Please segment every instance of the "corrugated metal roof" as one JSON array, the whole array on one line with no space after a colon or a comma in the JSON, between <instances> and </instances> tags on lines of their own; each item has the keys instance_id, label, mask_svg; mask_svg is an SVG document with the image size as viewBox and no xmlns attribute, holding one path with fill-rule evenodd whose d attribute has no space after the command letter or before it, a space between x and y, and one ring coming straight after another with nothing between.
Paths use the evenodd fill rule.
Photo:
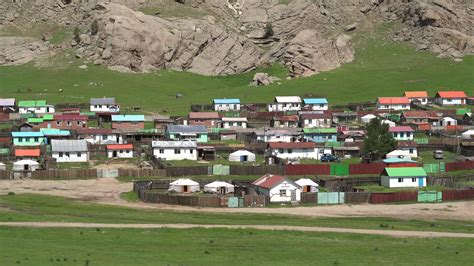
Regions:
<instances>
[{"instance_id":1,"label":"corrugated metal roof","mask_svg":"<svg viewBox=\"0 0 474 266\"><path fill-rule=\"evenodd\" d=\"M87 144L88 143L84 140L52 140L51 143L51 150L54 152L83 152L88 151Z\"/></svg>"},{"instance_id":2,"label":"corrugated metal roof","mask_svg":"<svg viewBox=\"0 0 474 266\"><path fill-rule=\"evenodd\" d=\"M447 98L466 98L467 96L465 92L463 91L441 91L437 93L436 97Z\"/></svg>"},{"instance_id":3,"label":"corrugated metal roof","mask_svg":"<svg viewBox=\"0 0 474 266\"><path fill-rule=\"evenodd\" d=\"M13 106L15 105L15 99L13 98L0 98L0 106L4 107Z\"/></svg>"},{"instance_id":4,"label":"corrugated metal roof","mask_svg":"<svg viewBox=\"0 0 474 266\"><path fill-rule=\"evenodd\" d=\"M43 133L41 132L12 132L12 137L44 137Z\"/></svg>"},{"instance_id":5,"label":"corrugated metal roof","mask_svg":"<svg viewBox=\"0 0 474 266\"><path fill-rule=\"evenodd\" d=\"M385 168L385 172L388 176L393 177L414 177L425 176L427 175L425 171L422 167L396 167L392 168Z\"/></svg>"},{"instance_id":6,"label":"corrugated metal roof","mask_svg":"<svg viewBox=\"0 0 474 266\"><path fill-rule=\"evenodd\" d=\"M131 144L109 144L108 146L107 144L107 149L110 150L122 150L133 149L133 145Z\"/></svg>"},{"instance_id":7,"label":"corrugated metal roof","mask_svg":"<svg viewBox=\"0 0 474 266\"><path fill-rule=\"evenodd\" d=\"M317 145L313 142L272 142L268 144L271 149L309 149L317 147L315 146Z\"/></svg>"},{"instance_id":8,"label":"corrugated metal roof","mask_svg":"<svg viewBox=\"0 0 474 266\"><path fill-rule=\"evenodd\" d=\"M335 134L337 133L337 129L335 128L304 128L303 131L306 134L316 133L319 134Z\"/></svg>"},{"instance_id":9,"label":"corrugated metal roof","mask_svg":"<svg viewBox=\"0 0 474 266\"><path fill-rule=\"evenodd\" d=\"M406 159L402 159L397 157L393 157L393 158L384 159L383 162L386 163L416 163L416 161Z\"/></svg>"},{"instance_id":10,"label":"corrugated metal roof","mask_svg":"<svg viewBox=\"0 0 474 266\"><path fill-rule=\"evenodd\" d=\"M303 100L304 102L304 104L328 104L328 102L326 98L307 98Z\"/></svg>"},{"instance_id":11,"label":"corrugated metal roof","mask_svg":"<svg viewBox=\"0 0 474 266\"><path fill-rule=\"evenodd\" d=\"M223 117L222 120L224 122L228 121L229 122L247 122L247 118L245 117Z\"/></svg>"},{"instance_id":12,"label":"corrugated metal roof","mask_svg":"<svg viewBox=\"0 0 474 266\"><path fill-rule=\"evenodd\" d=\"M15 156L18 157L39 157L40 155L40 149L16 149L15 152Z\"/></svg>"},{"instance_id":13,"label":"corrugated metal roof","mask_svg":"<svg viewBox=\"0 0 474 266\"><path fill-rule=\"evenodd\" d=\"M44 100L33 101L35 100L31 101L19 101L18 104L19 107L45 107L46 105L46 101Z\"/></svg>"},{"instance_id":14,"label":"corrugated metal roof","mask_svg":"<svg viewBox=\"0 0 474 266\"><path fill-rule=\"evenodd\" d=\"M427 98L428 96L428 95L427 91L406 91L404 94L405 97L412 98Z\"/></svg>"},{"instance_id":15,"label":"corrugated metal roof","mask_svg":"<svg viewBox=\"0 0 474 266\"><path fill-rule=\"evenodd\" d=\"M43 128L39 130L45 135L43 136L70 136L70 131L66 130L55 129Z\"/></svg>"},{"instance_id":16,"label":"corrugated metal roof","mask_svg":"<svg viewBox=\"0 0 474 266\"><path fill-rule=\"evenodd\" d=\"M102 98L91 98L90 100L90 104L93 105L114 105L115 103L115 98L113 97L104 97Z\"/></svg>"},{"instance_id":17,"label":"corrugated metal roof","mask_svg":"<svg viewBox=\"0 0 474 266\"><path fill-rule=\"evenodd\" d=\"M406 97L379 97L377 101L381 104L385 104L387 105L394 104L410 104L410 100Z\"/></svg>"},{"instance_id":18,"label":"corrugated metal roof","mask_svg":"<svg viewBox=\"0 0 474 266\"><path fill-rule=\"evenodd\" d=\"M195 141L153 141L152 143L152 147L155 148L196 148L197 146L197 142Z\"/></svg>"},{"instance_id":19,"label":"corrugated metal roof","mask_svg":"<svg viewBox=\"0 0 474 266\"><path fill-rule=\"evenodd\" d=\"M409 126L396 126L392 127L389 127L389 132L414 132L414 130Z\"/></svg>"},{"instance_id":20,"label":"corrugated metal roof","mask_svg":"<svg viewBox=\"0 0 474 266\"><path fill-rule=\"evenodd\" d=\"M188 115L189 119L219 119L219 114L216 112L190 112Z\"/></svg>"},{"instance_id":21,"label":"corrugated metal roof","mask_svg":"<svg viewBox=\"0 0 474 266\"><path fill-rule=\"evenodd\" d=\"M232 98L234 99L214 99L213 102L215 104L240 104L240 99Z\"/></svg>"},{"instance_id":22,"label":"corrugated metal roof","mask_svg":"<svg viewBox=\"0 0 474 266\"><path fill-rule=\"evenodd\" d=\"M145 120L145 116L143 115L112 115L112 121L115 122L144 122Z\"/></svg>"},{"instance_id":23,"label":"corrugated metal roof","mask_svg":"<svg viewBox=\"0 0 474 266\"><path fill-rule=\"evenodd\" d=\"M276 102L281 103L300 103L302 102L300 97L298 96L276 96L275 99Z\"/></svg>"},{"instance_id":24,"label":"corrugated metal roof","mask_svg":"<svg viewBox=\"0 0 474 266\"><path fill-rule=\"evenodd\" d=\"M205 126L201 125L168 125L167 128L167 132L172 133L207 133L207 129Z\"/></svg>"}]
</instances>

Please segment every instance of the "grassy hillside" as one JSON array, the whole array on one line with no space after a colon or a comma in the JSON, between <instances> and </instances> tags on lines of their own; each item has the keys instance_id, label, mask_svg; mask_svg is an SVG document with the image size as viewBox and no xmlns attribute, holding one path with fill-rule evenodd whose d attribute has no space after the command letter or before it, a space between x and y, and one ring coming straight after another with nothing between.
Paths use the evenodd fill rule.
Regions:
<instances>
[{"instance_id":1,"label":"grassy hillside","mask_svg":"<svg viewBox=\"0 0 474 266\"><path fill-rule=\"evenodd\" d=\"M191 229L187 230L173 229L62 229L12 228L0 227L0 245L2 249L0 264L5 265L154 265L305 265L320 264L324 265L349 264L377 264L404 265L408 264L425 265L439 264L442 260L452 265L471 265L474 254L472 239L457 239L453 238L439 239L395 238L365 235L272 231L213 229Z\"/></svg>"},{"instance_id":2,"label":"grassy hillside","mask_svg":"<svg viewBox=\"0 0 474 266\"><path fill-rule=\"evenodd\" d=\"M51 103L66 102L88 102L90 97L113 96L124 106L138 106L147 111L174 114L184 114L188 112L190 103L210 103L214 97L239 97L244 103L255 102L270 102L275 95L300 95L311 94L328 98L331 104L373 100L378 96L399 96L404 90L417 89L429 90L432 94L439 89L448 90L463 90L472 95L474 80L474 56L466 56L463 63L455 63L446 59L440 59L430 53L417 51L405 44L397 43L384 43L371 40L358 41L356 52L356 62L347 64L338 69L311 77L292 80L285 80L287 73L283 67L276 65L268 69L261 70L284 79L280 83L264 87L248 86L255 72L223 77L209 77L188 73L163 70L148 74L126 74L110 71L100 66L89 65L87 70L79 69L77 60L62 62L61 67L51 67L37 68L31 65L0 67L0 81L1 97L15 97L19 99L48 99ZM185 96L179 100L175 98L176 93L181 93ZM32 93L27 93L27 88L31 89ZM62 93L57 91L63 89Z\"/></svg>"}]
</instances>

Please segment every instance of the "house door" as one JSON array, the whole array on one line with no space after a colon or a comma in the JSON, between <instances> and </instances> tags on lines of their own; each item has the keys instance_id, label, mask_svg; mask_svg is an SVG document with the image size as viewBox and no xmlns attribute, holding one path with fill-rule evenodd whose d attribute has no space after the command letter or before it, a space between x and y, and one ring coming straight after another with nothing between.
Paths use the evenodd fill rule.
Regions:
<instances>
[{"instance_id":1,"label":"house door","mask_svg":"<svg viewBox=\"0 0 474 266\"><path fill-rule=\"evenodd\" d=\"M296 197L296 190L292 190L291 193L291 201L296 201L297 200Z\"/></svg>"},{"instance_id":2,"label":"house door","mask_svg":"<svg viewBox=\"0 0 474 266\"><path fill-rule=\"evenodd\" d=\"M226 193L226 187L221 187L220 190L220 194L225 195Z\"/></svg>"},{"instance_id":3,"label":"house door","mask_svg":"<svg viewBox=\"0 0 474 266\"><path fill-rule=\"evenodd\" d=\"M24 171L28 171L29 170L29 166L30 165L26 164L24 166Z\"/></svg>"},{"instance_id":4,"label":"house door","mask_svg":"<svg viewBox=\"0 0 474 266\"><path fill-rule=\"evenodd\" d=\"M240 161L243 162L247 161L248 159L246 155L242 155L240 158Z\"/></svg>"},{"instance_id":5,"label":"house door","mask_svg":"<svg viewBox=\"0 0 474 266\"><path fill-rule=\"evenodd\" d=\"M117 151L113 151L113 157L112 155L113 158L117 157Z\"/></svg>"},{"instance_id":6,"label":"house door","mask_svg":"<svg viewBox=\"0 0 474 266\"><path fill-rule=\"evenodd\" d=\"M311 186L307 185L309 186L305 186L304 188L304 192L311 192Z\"/></svg>"},{"instance_id":7,"label":"house door","mask_svg":"<svg viewBox=\"0 0 474 266\"><path fill-rule=\"evenodd\" d=\"M419 177L418 180L418 185L419 187L423 187L423 178Z\"/></svg>"},{"instance_id":8,"label":"house door","mask_svg":"<svg viewBox=\"0 0 474 266\"><path fill-rule=\"evenodd\" d=\"M187 193L188 191L188 186L183 186L183 193Z\"/></svg>"}]
</instances>

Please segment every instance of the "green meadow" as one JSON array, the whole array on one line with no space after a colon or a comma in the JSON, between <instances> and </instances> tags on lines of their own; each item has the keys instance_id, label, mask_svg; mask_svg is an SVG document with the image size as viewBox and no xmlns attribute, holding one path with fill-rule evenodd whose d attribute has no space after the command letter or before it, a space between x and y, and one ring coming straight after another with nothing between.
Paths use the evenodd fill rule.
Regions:
<instances>
[{"instance_id":1,"label":"green meadow","mask_svg":"<svg viewBox=\"0 0 474 266\"><path fill-rule=\"evenodd\" d=\"M396 238L368 235L325 233L308 233L304 232L227 229L105 229L98 228L88 229L62 229L14 228L0 227L1 265L317 265L365 265L369 264L400 265L414 264L419 265L434 265L443 263L451 265L470 265L474 254L474 244L472 239L440 238Z\"/></svg>"},{"instance_id":2,"label":"green meadow","mask_svg":"<svg viewBox=\"0 0 474 266\"><path fill-rule=\"evenodd\" d=\"M466 56L460 64L447 59L441 59L428 52L416 50L407 44L377 41L372 38L356 42L356 60L333 71L321 73L312 77L286 80L287 70L280 65L276 64L270 67L243 74L219 77L209 77L190 73L164 70L146 74L122 73L111 71L101 66L89 65L87 69L79 69L80 62L71 56L67 58L63 55L52 59L54 67L36 67L32 64L0 67L0 97L14 97L18 99L47 99L50 103L81 102L88 102L91 97L114 96L125 107L141 107L142 111L181 115L186 114L190 109L190 104L210 104L213 98L225 98L238 97L244 103L264 103L272 101L275 95L292 95L320 97L327 97L332 105L354 102L374 101L377 96L399 96L406 90L428 90L432 96L438 90L463 90L472 96L474 80L474 56ZM253 75L257 71L263 71L283 79L279 82L265 87L254 87L249 85ZM176 99L178 93L184 94L182 98Z\"/></svg>"}]
</instances>

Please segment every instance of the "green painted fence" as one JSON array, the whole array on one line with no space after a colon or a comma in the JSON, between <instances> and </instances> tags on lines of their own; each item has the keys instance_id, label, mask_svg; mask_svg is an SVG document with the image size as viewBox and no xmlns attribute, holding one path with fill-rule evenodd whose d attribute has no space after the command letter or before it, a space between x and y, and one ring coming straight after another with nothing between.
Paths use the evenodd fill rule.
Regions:
<instances>
[{"instance_id":1,"label":"green painted fence","mask_svg":"<svg viewBox=\"0 0 474 266\"><path fill-rule=\"evenodd\" d=\"M327 204L341 204L345 203L345 193L343 192L318 192L317 195L317 203L320 204L324 205Z\"/></svg>"},{"instance_id":2,"label":"green painted fence","mask_svg":"<svg viewBox=\"0 0 474 266\"><path fill-rule=\"evenodd\" d=\"M442 192L432 191L418 191L417 201L420 202L441 202L442 200Z\"/></svg>"},{"instance_id":3,"label":"green painted fence","mask_svg":"<svg viewBox=\"0 0 474 266\"><path fill-rule=\"evenodd\" d=\"M228 207L231 208L235 208L239 207L239 198L237 197L230 197L228 200Z\"/></svg>"},{"instance_id":4,"label":"green painted fence","mask_svg":"<svg viewBox=\"0 0 474 266\"><path fill-rule=\"evenodd\" d=\"M433 164L423 164L423 169L424 167L425 172L430 173L440 173L445 172L445 163L443 162L439 162L441 163Z\"/></svg>"},{"instance_id":5,"label":"green painted fence","mask_svg":"<svg viewBox=\"0 0 474 266\"><path fill-rule=\"evenodd\" d=\"M213 165L212 172L213 175L229 175L230 173L230 166L226 165L222 165L218 164L220 165Z\"/></svg>"},{"instance_id":6,"label":"green painted fence","mask_svg":"<svg viewBox=\"0 0 474 266\"><path fill-rule=\"evenodd\" d=\"M330 175L341 176L348 176L349 174L349 165L347 164L331 164L330 173Z\"/></svg>"},{"instance_id":7,"label":"green painted fence","mask_svg":"<svg viewBox=\"0 0 474 266\"><path fill-rule=\"evenodd\" d=\"M414 138L414 141L418 144L427 144L429 143L429 139L427 138Z\"/></svg>"}]
</instances>

